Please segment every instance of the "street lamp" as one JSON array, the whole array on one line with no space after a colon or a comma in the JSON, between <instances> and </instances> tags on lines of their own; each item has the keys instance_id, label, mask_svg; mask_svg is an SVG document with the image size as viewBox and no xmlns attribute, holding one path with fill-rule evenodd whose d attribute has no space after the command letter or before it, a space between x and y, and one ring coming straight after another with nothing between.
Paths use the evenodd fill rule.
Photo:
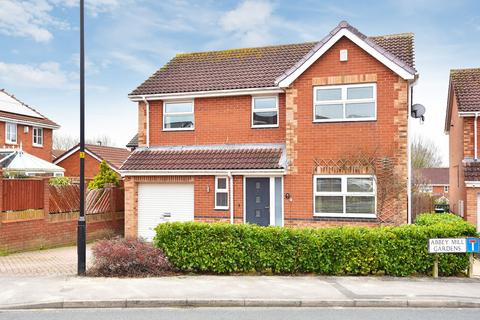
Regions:
<instances>
[{"instance_id":1,"label":"street lamp","mask_svg":"<svg viewBox=\"0 0 480 320\"><path fill-rule=\"evenodd\" d=\"M85 129L84 131L85 123L85 66L84 33L84 0L80 0L80 145L79 149L80 161L80 201L79 216L77 230L77 251L78 261L77 265L78 275L85 275L86 271L86 231L85 208L85 182L84 169L85 147Z\"/></svg>"}]
</instances>

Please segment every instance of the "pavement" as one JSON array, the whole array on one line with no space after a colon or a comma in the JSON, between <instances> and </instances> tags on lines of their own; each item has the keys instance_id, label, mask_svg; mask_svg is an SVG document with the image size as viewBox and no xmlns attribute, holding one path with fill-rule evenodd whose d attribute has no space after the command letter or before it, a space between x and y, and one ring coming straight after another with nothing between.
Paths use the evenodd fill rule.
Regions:
<instances>
[{"instance_id":1,"label":"pavement","mask_svg":"<svg viewBox=\"0 0 480 320\"><path fill-rule=\"evenodd\" d=\"M30 276L71 275L75 275L77 268L77 256L76 247L69 246L59 248L18 253L5 256L0 256L0 276L21 276L26 275ZM87 262L91 263L92 260L91 249L92 244L87 244Z\"/></svg>"},{"instance_id":2,"label":"pavement","mask_svg":"<svg viewBox=\"0 0 480 320\"><path fill-rule=\"evenodd\" d=\"M480 307L480 265L476 263L475 270L476 278L439 278L345 277L305 276L220 276L188 275L153 278L92 278L75 276L76 270L76 254L75 247L62 248L15 254L0 258L0 309L88 308L184 307L190 306L201 307L370 307ZM88 249L88 261L91 261L91 253Z\"/></svg>"},{"instance_id":3,"label":"pavement","mask_svg":"<svg viewBox=\"0 0 480 320\"><path fill-rule=\"evenodd\" d=\"M70 276L29 277L23 276L0 276L0 309L122 308L161 307L397 307L456 308L463 307L480 308L480 279L456 278L433 279L429 278L352 277L282 276L176 276L160 278L94 278Z\"/></svg>"}]
</instances>

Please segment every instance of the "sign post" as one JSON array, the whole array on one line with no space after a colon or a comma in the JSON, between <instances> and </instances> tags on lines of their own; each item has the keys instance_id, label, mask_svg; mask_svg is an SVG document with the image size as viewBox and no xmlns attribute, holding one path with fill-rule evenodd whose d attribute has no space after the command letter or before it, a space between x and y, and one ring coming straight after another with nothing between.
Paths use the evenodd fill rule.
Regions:
<instances>
[{"instance_id":1,"label":"sign post","mask_svg":"<svg viewBox=\"0 0 480 320\"><path fill-rule=\"evenodd\" d=\"M429 239L428 248L428 252L434 254L433 277L438 278L439 263L438 254L441 253L470 253L469 258L468 277L473 277L473 267L474 261L473 252L479 252L479 245L480 239L476 238L438 238L436 239Z\"/></svg>"}]
</instances>

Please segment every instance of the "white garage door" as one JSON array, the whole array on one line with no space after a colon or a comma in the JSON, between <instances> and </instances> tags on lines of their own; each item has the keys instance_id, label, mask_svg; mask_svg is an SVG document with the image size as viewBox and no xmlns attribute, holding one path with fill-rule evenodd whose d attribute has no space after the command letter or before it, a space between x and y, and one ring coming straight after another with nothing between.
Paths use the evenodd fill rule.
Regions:
<instances>
[{"instance_id":1,"label":"white garage door","mask_svg":"<svg viewBox=\"0 0 480 320\"><path fill-rule=\"evenodd\" d=\"M154 228L160 223L170 221L193 221L194 217L194 189L193 184L148 184L139 184L138 191L138 235L146 240L151 241L155 235Z\"/></svg>"}]
</instances>

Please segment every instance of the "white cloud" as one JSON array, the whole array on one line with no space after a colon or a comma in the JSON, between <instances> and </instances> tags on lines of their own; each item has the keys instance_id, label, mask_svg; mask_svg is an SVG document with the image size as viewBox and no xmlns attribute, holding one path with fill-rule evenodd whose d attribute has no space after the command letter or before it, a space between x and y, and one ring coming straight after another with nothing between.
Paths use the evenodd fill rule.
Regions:
<instances>
[{"instance_id":1,"label":"white cloud","mask_svg":"<svg viewBox=\"0 0 480 320\"><path fill-rule=\"evenodd\" d=\"M53 9L52 5L46 0L26 0L22 1L6 0L0 0L0 33L12 36L29 37L38 42L48 42L54 37L49 29L50 27L62 29L68 28L68 24L52 16L51 12Z\"/></svg>"},{"instance_id":2,"label":"white cloud","mask_svg":"<svg viewBox=\"0 0 480 320\"><path fill-rule=\"evenodd\" d=\"M127 69L147 75L151 74L158 69L158 67L150 63L145 59L139 58L131 54L122 52L112 52L111 57L116 60L124 67Z\"/></svg>"},{"instance_id":3,"label":"white cloud","mask_svg":"<svg viewBox=\"0 0 480 320\"><path fill-rule=\"evenodd\" d=\"M55 88L68 89L72 88L69 75L61 69L60 64L53 62L45 62L37 65L17 64L11 64L3 62L0 62L0 82L7 83L11 86L14 86L40 88Z\"/></svg>"},{"instance_id":4,"label":"white cloud","mask_svg":"<svg viewBox=\"0 0 480 320\"><path fill-rule=\"evenodd\" d=\"M272 20L272 14L273 8L270 2L264 1L259 2L250 0L246 0L234 9L228 12L222 17L221 17L219 22L224 31L231 32L245 45L260 45L271 39L270 28L270 24Z\"/></svg>"},{"instance_id":5,"label":"white cloud","mask_svg":"<svg viewBox=\"0 0 480 320\"><path fill-rule=\"evenodd\" d=\"M119 0L85 0L85 8L88 14L96 18L99 14L107 13L111 12L121 5ZM55 4L62 6L69 7L79 7L79 0L50 0ZM123 5L127 0L123 0L122 3ZM132 1L127 1L130 2Z\"/></svg>"}]
</instances>

